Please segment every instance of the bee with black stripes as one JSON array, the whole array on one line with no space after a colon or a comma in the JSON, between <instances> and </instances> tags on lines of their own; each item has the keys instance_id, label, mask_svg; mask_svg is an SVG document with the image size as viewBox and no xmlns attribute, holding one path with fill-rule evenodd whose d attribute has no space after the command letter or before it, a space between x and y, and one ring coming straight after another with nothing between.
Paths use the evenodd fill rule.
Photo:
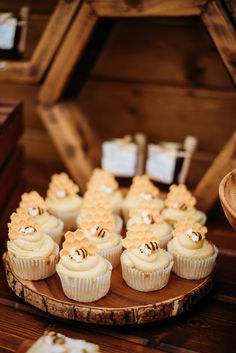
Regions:
<instances>
[{"instance_id":1,"label":"bee with black stripes","mask_svg":"<svg viewBox=\"0 0 236 353\"><path fill-rule=\"evenodd\" d=\"M155 241L150 241L144 244L140 247L140 252L146 254L146 255L150 255L153 251L158 250L158 243Z\"/></svg>"},{"instance_id":2,"label":"bee with black stripes","mask_svg":"<svg viewBox=\"0 0 236 353\"><path fill-rule=\"evenodd\" d=\"M95 235L100 238L104 238L104 235L105 237L107 230L100 226L97 226L96 229Z\"/></svg>"}]
</instances>

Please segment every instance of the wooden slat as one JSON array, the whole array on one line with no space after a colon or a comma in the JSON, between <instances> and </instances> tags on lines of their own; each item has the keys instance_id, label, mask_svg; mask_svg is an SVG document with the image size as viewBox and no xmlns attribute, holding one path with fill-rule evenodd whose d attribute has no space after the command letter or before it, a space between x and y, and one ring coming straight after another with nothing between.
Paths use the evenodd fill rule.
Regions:
<instances>
[{"instance_id":1,"label":"wooden slat","mask_svg":"<svg viewBox=\"0 0 236 353\"><path fill-rule=\"evenodd\" d=\"M236 84L236 33L235 29L229 19L222 5L219 0L210 0L202 15L202 19L208 30L209 34L217 48L222 59L225 65L235 84Z\"/></svg>"},{"instance_id":2,"label":"wooden slat","mask_svg":"<svg viewBox=\"0 0 236 353\"><path fill-rule=\"evenodd\" d=\"M31 59L27 62L21 62L7 61L1 62L2 68L0 71L0 81L21 82L34 83L39 81L51 62L59 46L75 12L79 6L80 0L71 0L73 1L60 0L37 46Z\"/></svg>"},{"instance_id":3,"label":"wooden slat","mask_svg":"<svg viewBox=\"0 0 236 353\"><path fill-rule=\"evenodd\" d=\"M10 156L4 165L4 166L5 167L0 170L0 183L1 187L0 202L0 209L1 211L4 207L6 202L12 190L16 184L22 173L23 167L23 154L21 149L16 149Z\"/></svg>"},{"instance_id":4,"label":"wooden slat","mask_svg":"<svg viewBox=\"0 0 236 353\"><path fill-rule=\"evenodd\" d=\"M199 203L199 208L205 211L209 210L214 203L218 197L218 190L220 182L225 175L229 172L236 167L236 130L233 135L221 151L196 187L194 194L197 198Z\"/></svg>"},{"instance_id":5,"label":"wooden slat","mask_svg":"<svg viewBox=\"0 0 236 353\"><path fill-rule=\"evenodd\" d=\"M30 8L32 13L41 12L45 12L49 13L50 12L54 9L58 2L58 0L49 0L51 1L45 0L36 1L28 0L11 0L10 2L8 1L1 1L0 6L0 10L1 12L5 11L6 12L11 11L15 13L19 13L20 7L25 6L31 7Z\"/></svg>"},{"instance_id":6,"label":"wooden slat","mask_svg":"<svg viewBox=\"0 0 236 353\"><path fill-rule=\"evenodd\" d=\"M84 49L95 26L97 21L97 17L91 9L91 8L88 4L84 2L81 7L78 14L73 23L63 43L62 47L61 47L44 84L39 94L39 101L44 104L52 104L56 102L59 98L72 71L77 61L82 54Z\"/></svg>"},{"instance_id":7,"label":"wooden slat","mask_svg":"<svg viewBox=\"0 0 236 353\"><path fill-rule=\"evenodd\" d=\"M217 153L231 135L235 125L236 93L232 91L219 91L163 86L158 86L154 84L150 84L104 80L89 80L82 92L79 98L78 102L82 110L93 128L102 139L122 136L127 133L133 134L138 131L144 132L148 136L150 141L164 140L183 141L186 134L194 134L199 140L199 150L206 151L209 153ZM222 116L226 117L222 122ZM213 140L210 136L214 136Z\"/></svg>"},{"instance_id":8,"label":"wooden slat","mask_svg":"<svg viewBox=\"0 0 236 353\"><path fill-rule=\"evenodd\" d=\"M182 18L178 20L174 19L168 20L153 19L145 20L122 20L118 21L109 37L105 47L101 53L91 74L92 78L115 80L133 81L134 82L172 85L178 85L186 87L202 87L208 89L233 87L231 80L214 45L211 41L204 27L198 19L184 19Z\"/></svg>"},{"instance_id":9,"label":"wooden slat","mask_svg":"<svg viewBox=\"0 0 236 353\"><path fill-rule=\"evenodd\" d=\"M0 112L3 113L0 125L0 168L4 162L8 157L13 149L16 147L17 143L22 135L23 131L23 122L22 107L22 103L18 100L0 100Z\"/></svg>"},{"instance_id":10,"label":"wooden slat","mask_svg":"<svg viewBox=\"0 0 236 353\"><path fill-rule=\"evenodd\" d=\"M104 17L141 17L148 16L146 17L167 16L188 16L199 15L203 6L207 2L204 0L167 0L163 1L157 0L138 0L134 1L130 0L118 0L114 1L108 0L95 0L91 3L93 8L96 12L98 16Z\"/></svg>"},{"instance_id":11,"label":"wooden slat","mask_svg":"<svg viewBox=\"0 0 236 353\"><path fill-rule=\"evenodd\" d=\"M51 108L44 107L43 105L38 106L38 111L58 151L61 156L64 163L67 167L75 181L79 184L81 190L85 192L85 187L92 170L92 164L83 148L83 137L78 130L77 124L66 107L67 106L59 103Z\"/></svg>"},{"instance_id":12,"label":"wooden slat","mask_svg":"<svg viewBox=\"0 0 236 353\"><path fill-rule=\"evenodd\" d=\"M25 340L36 340L42 335L45 330L53 330L62 333L69 337L79 339L83 339L99 345L102 353L128 353L132 352L136 353L140 353L145 351L140 346L130 342L107 336L101 333L92 332L88 329L81 327L74 327L68 322L58 322L58 323L50 321L46 318L35 317L28 313L19 312L15 309L0 305L0 345L1 353L4 349L8 352L16 352L20 345ZM145 353L161 353L161 350L157 350L152 348L146 348Z\"/></svg>"}]
</instances>

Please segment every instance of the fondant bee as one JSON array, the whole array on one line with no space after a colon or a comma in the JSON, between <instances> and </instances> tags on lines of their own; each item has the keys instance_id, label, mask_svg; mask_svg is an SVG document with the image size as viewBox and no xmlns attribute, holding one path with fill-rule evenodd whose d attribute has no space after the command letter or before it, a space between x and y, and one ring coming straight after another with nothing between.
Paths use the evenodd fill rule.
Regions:
<instances>
[{"instance_id":1,"label":"fondant bee","mask_svg":"<svg viewBox=\"0 0 236 353\"><path fill-rule=\"evenodd\" d=\"M106 230L100 226L97 226L96 229L96 233L95 233L97 237L102 238L106 235Z\"/></svg>"},{"instance_id":2,"label":"fondant bee","mask_svg":"<svg viewBox=\"0 0 236 353\"><path fill-rule=\"evenodd\" d=\"M198 232L192 232L191 237L192 241L197 242L201 240L202 238L201 234Z\"/></svg>"},{"instance_id":3,"label":"fondant bee","mask_svg":"<svg viewBox=\"0 0 236 353\"><path fill-rule=\"evenodd\" d=\"M79 248L81 249L76 250L76 253L83 258L86 258L88 254L88 251L85 249Z\"/></svg>"},{"instance_id":4,"label":"fondant bee","mask_svg":"<svg viewBox=\"0 0 236 353\"><path fill-rule=\"evenodd\" d=\"M158 250L158 243L155 241L151 241L149 242L144 244L140 249L141 252L147 254L145 255L150 255L152 251Z\"/></svg>"},{"instance_id":5,"label":"fondant bee","mask_svg":"<svg viewBox=\"0 0 236 353\"><path fill-rule=\"evenodd\" d=\"M186 204L184 203L182 203L179 205L179 209L182 210L186 210L187 208Z\"/></svg>"}]
</instances>

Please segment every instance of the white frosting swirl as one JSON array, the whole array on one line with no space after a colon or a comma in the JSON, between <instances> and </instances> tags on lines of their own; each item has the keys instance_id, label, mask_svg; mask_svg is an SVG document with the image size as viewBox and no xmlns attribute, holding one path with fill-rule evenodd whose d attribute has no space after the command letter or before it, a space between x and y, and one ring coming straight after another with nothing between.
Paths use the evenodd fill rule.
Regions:
<instances>
[{"instance_id":1,"label":"white frosting swirl","mask_svg":"<svg viewBox=\"0 0 236 353\"><path fill-rule=\"evenodd\" d=\"M50 236L40 231L39 231L29 235L19 235L18 239L8 241L7 244L8 251L18 258L46 258L53 254L57 252L58 247L55 243Z\"/></svg>"},{"instance_id":2,"label":"white frosting swirl","mask_svg":"<svg viewBox=\"0 0 236 353\"><path fill-rule=\"evenodd\" d=\"M171 208L165 208L162 212L161 214L165 220L173 224L174 223L185 218L188 219L192 219L197 222L201 223L202 219L203 221L204 215L200 210L199 212L195 207L186 210L183 210Z\"/></svg>"},{"instance_id":3,"label":"white frosting swirl","mask_svg":"<svg viewBox=\"0 0 236 353\"><path fill-rule=\"evenodd\" d=\"M123 203L123 207L126 209L130 210L138 206L140 202L144 201L146 199L141 197L138 197L137 197L130 196L126 197ZM152 199L152 203L155 203L155 208L156 206L157 210L162 210L164 207L164 202L162 199L156 198L154 199Z\"/></svg>"},{"instance_id":4,"label":"white frosting swirl","mask_svg":"<svg viewBox=\"0 0 236 353\"><path fill-rule=\"evenodd\" d=\"M109 263L104 258L97 254L90 256L88 256L80 262L78 262L74 260L68 256L62 256L59 262L56 267L57 272L62 273L67 276L72 277L88 279L96 278L99 276L101 276L107 272Z\"/></svg>"},{"instance_id":5,"label":"white frosting swirl","mask_svg":"<svg viewBox=\"0 0 236 353\"><path fill-rule=\"evenodd\" d=\"M200 241L193 241L187 234L183 234L175 237L171 240L170 244L170 248L173 253L183 256L194 258L205 258L213 255L214 253L214 248L212 244L205 239L201 239Z\"/></svg>"},{"instance_id":6,"label":"white frosting swirl","mask_svg":"<svg viewBox=\"0 0 236 353\"><path fill-rule=\"evenodd\" d=\"M140 249L136 249L130 251L126 250L122 253L121 258L122 263L123 263L127 266L145 272L150 272L166 268L170 263L170 259L167 252L166 251L162 249L157 249L159 250L153 252L149 255L145 255L147 254L141 252Z\"/></svg>"},{"instance_id":7,"label":"white frosting swirl","mask_svg":"<svg viewBox=\"0 0 236 353\"><path fill-rule=\"evenodd\" d=\"M41 230L47 233L54 229L55 229L59 226L61 221L56 217L51 215L47 212L46 212L41 215L39 215L35 217L36 221L40 227Z\"/></svg>"},{"instance_id":8,"label":"white frosting swirl","mask_svg":"<svg viewBox=\"0 0 236 353\"><path fill-rule=\"evenodd\" d=\"M81 205L82 199L80 196L76 195L69 195L63 198L58 198L55 202L55 200L49 197L46 198L46 203L49 209L49 210L64 211L74 211L79 210Z\"/></svg>"},{"instance_id":9,"label":"white frosting swirl","mask_svg":"<svg viewBox=\"0 0 236 353\"><path fill-rule=\"evenodd\" d=\"M120 235L116 233L110 232L106 232L105 236L103 237L99 237L95 235L93 235L91 231L86 231L85 233L89 238L91 242L95 245L97 250L100 250L113 248L120 244L122 239Z\"/></svg>"}]
</instances>

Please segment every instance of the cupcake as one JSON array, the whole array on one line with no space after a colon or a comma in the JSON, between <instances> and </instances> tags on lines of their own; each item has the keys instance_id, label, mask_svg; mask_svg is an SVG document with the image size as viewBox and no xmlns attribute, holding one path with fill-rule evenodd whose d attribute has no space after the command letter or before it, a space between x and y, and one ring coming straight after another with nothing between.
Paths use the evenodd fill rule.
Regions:
<instances>
[{"instance_id":1,"label":"cupcake","mask_svg":"<svg viewBox=\"0 0 236 353\"><path fill-rule=\"evenodd\" d=\"M127 285L132 288L139 291L145 292L158 290L166 286L169 280L170 274L173 264L172 256L168 252L163 249L159 248L157 241L152 232L148 231L145 232L141 231L130 231L127 232L127 236L123 241L123 245L126 249L121 256L122 276Z\"/></svg>"},{"instance_id":2,"label":"cupcake","mask_svg":"<svg viewBox=\"0 0 236 353\"><path fill-rule=\"evenodd\" d=\"M51 353L100 353L99 346L94 344L87 342L83 340L69 338L59 333L52 331L46 331L43 336L38 339L31 347L26 353L46 353L44 352Z\"/></svg>"},{"instance_id":3,"label":"cupcake","mask_svg":"<svg viewBox=\"0 0 236 353\"><path fill-rule=\"evenodd\" d=\"M29 193L24 193L21 197L21 202L20 202L18 210L26 213L35 220L39 227L39 230L50 235L55 242L60 245L62 240L64 223L63 221L56 217L51 215L47 212L47 206L44 200L36 191L33 191Z\"/></svg>"},{"instance_id":4,"label":"cupcake","mask_svg":"<svg viewBox=\"0 0 236 353\"><path fill-rule=\"evenodd\" d=\"M8 256L11 267L17 276L22 279L29 280L38 280L46 278L54 274L55 272L55 268L58 258L59 247L52 239L49 235L39 230L38 223L36 223L35 219L22 212L13 213L11 217L11 221L8 225L9 231L8 235L10 240L7 243Z\"/></svg>"},{"instance_id":5,"label":"cupcake","mask_svg":"<svg viewBox=\"0 0 236 353\"><path fill-rule=\"evenodd\" d=\"M158 188L154 186L154 185L150 180L147 175L142 175L140 176L136 176L134 177L131 185L126 197L125 198L122 207L122 212L125 220L127 223L129 216L129 212L133 209L137 207L141 201L145 200L147 201L152 200L152 203L155 204L156 209L160 211L164 208L164 202L163 200L159 198L160 194L160 192Z\"/></svg>"},{"instance_id":6,"label":"cupcake","mask_svg":"<svg viewBox=\"0 0 236 353\"><path fill-rule=\"evenodd\" d=\"M82 212L80 220L80 228L84 230L92 243L96 246L96 252L100 255L107 259L111 263L113 268L117 266L120 261L120 257L122 250L122 239L121 235L114 232L115 222L113 214L106 211L106 209L101 207L95 207L88 212Z\"/></svg>"},{"instance_id":7,"label":"cupcake","mask_svg":"<svg viewBox=\"0 0 236 353\"><path fill-rule=\"evenodd\" d=\"M123 221L121 217L117 214L113 212L111 200L107 197L107 195L99 191L94 190L96 191L88 191L85 193L81 207L81 211L76 220L77 227L80 227L80 220L84 213L93 213L94 208L100 208L100 207L107 212L112 214L115 223L114 228L112 231L119 234L121 233L123 226Z\"/></svg>"},{"instance_id":8,"label":"cupcake","mask_svg":"<svg viewBox=\"0 0 236 353\"><path fill-rule=\"evenodd\" d=\"M185 185L182 184L178 185L172 185L169 190L169 192L165 201L165 206L166 208L162 211L162 215L165 220L169 223L173 225L177 222L183 219L191 219L204 225L206 221L206 215L200 211L195 208L196 202L196 198L192 196L191 192L187 189Z\"/></svg>"},{"instance_id":9,"label":"cupcake","mask_svg":"<svg viewBox=\"0 0 236 353\"><path fill-rule=\"evenodd\" d=\"M218 252L217 248L210 242L205 239L205 235L207 232L207 228L196 222L190 219L186 220L183 220L176 223L173 233L173 239L168 244L168 251L173 255L174 261L173 272L180 277L187 279L191 279L195 280L203 278L209 275L214 269Z\"/></svg>"},{"instance_id":10,"label":"cupcake","mask_svg":"<svg viewBox=\"0 0 236 353\"><path fill-rule=\"evenodd\" d=\"M91 177L87 185L87 187L88 191L92 191L96 190L101 192L105 194L110 200L112 205L112 208L115 213L119 214L121 210L121 206L123 201L123 196L121 192L119 190L119 186L113 175L107 171L99 168L95 168L93 172Z\"/></svg>"},{"instance_id":11,"label":"cupcake","mask_svg":"<svg viewBox=\"0 0 236 353\"><path fill-rule=\"evenodd\" d=\"M64 223L64 230L71 230L76 229L76 218L80 210L82 199L78 194L79 190L78 186L70 179L66 173L61 173L59 174L54 174L51 179L47 193L46 203L48 208L49 213L61 219Z\"/></svg>"},{"instance_id":12,"label":"cupcake","mask_svg":"<svg viewBox=\"0 0 236 353\"><path fill-rule=\"evenodd\" d=\"M108 292L110 287L112 267L109 261L108 261L98 254L96 252L96 247L84 234L81 230L77 230L73 232L68 231L65 235L65 241L60 252L60 260L56 267L56 270L60 278L63 290L65 294L68 298L82 302L90 302L95 301L105 296Z\"/></svg>"},{"instance_id":13,"label":"cupcake","mask_svg":"<svg viewBox=\"0 0 236 353\"><path fill-rule=\"evenodd\" d=\"M172 239L172 231L173 229L171 225L164 221L158 210L156 207L155 199L154 201L153 199L149 201L141 201L138 206L130 211L130 218L127 223L127 230L133 230L137 229L141 225L146 225L147 229L149 229L157 239L159 247L165 249L167 245L168 241Z\"/></svg>"}]
</instances>

